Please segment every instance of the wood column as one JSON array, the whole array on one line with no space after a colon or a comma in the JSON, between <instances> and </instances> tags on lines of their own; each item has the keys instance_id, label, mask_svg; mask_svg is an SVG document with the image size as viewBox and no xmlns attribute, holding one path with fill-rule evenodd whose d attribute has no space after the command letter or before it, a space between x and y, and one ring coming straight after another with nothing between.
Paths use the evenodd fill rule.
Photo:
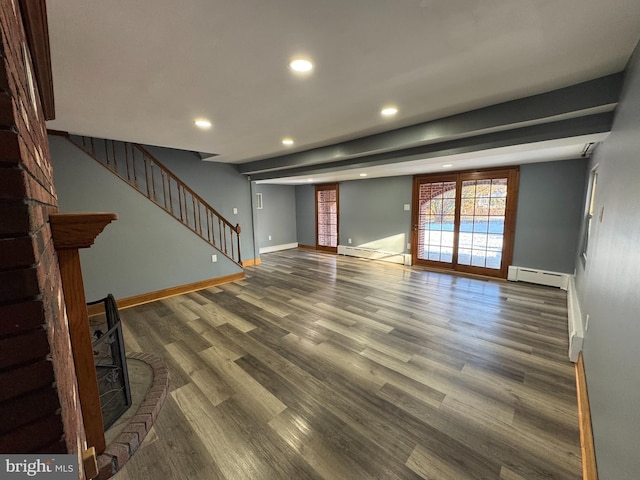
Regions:
<instances>
[{"instance_id":1,"label":"wood column","mask_svg":"<svg viewBox=\"0 0 640 480\"><path fill-rule=\"evenodd\" d=\"M109 223L118 218L116 213L58 214L49 216L54 245L58 258L69 326L70 336L84 424L88 445L95 447L97 453L101 454L106 449L102 415L92 345L79 253L79 248L88 248L94 243L95 239Z\"/></svg>"}]
</instances>

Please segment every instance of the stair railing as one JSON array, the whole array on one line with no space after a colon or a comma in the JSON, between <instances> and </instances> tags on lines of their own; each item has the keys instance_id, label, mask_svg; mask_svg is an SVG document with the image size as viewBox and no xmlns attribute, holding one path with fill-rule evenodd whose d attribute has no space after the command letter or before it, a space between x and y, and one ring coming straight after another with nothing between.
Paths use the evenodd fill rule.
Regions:
<instances>
[{"instance_id":1,"label":"stair railing","mask_svg":"<svg viewBox=\"0 0 640 480\"><path fill-rule=\"evenodd\" d=\"M169 214L234 262L241 266L240 237L241 229L238 223L234 226L141 145L127 142L72 135L69 140Z\"/></svg>"}]
</instances>

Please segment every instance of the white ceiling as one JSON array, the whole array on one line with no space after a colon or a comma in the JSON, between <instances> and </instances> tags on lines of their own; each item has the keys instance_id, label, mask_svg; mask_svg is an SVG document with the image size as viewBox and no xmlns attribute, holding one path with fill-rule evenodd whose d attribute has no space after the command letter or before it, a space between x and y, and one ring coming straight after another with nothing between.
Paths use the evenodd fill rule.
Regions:
<instances>
[{"instance_id":1,"label":"white ceiling","mask_svg":"<svg viewBox=\"0 0 640 480\"><path fill-rule=\"evenodd\" d=\"M640 36L640 0L184 0L133 1L129 0L49 0L48 11L57 118L47 127L79 134L219 154L215 161L236 163L290 153L441 117L574 84L623 70ZM305 55L315 62L315 70L307 76L294 75L287 66L290 57ZM569 145L533 145L510 153L529 152L540 147L563 158ZM395 104L401 112L393 119L382 119L377 112L386 104ZM376 167L383 174L413 173L417 165L395 165L393 172ZM209 118L215 125L209 130L199 130L192 125L195 117ZM465 160L471 167L491 162L485 153ZM422 164L421 170L450 162L432 159ZM283 147L281 139L287 136L296 140L294 147ZM578 139L572 148L583 149L585 139ZM505 161L500 150L495 164Z\"/></svg>"}]
</instances>

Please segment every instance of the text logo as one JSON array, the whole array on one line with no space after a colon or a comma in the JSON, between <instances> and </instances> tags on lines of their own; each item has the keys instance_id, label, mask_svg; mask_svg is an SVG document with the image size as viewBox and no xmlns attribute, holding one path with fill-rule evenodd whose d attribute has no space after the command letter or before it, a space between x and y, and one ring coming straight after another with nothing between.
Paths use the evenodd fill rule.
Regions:
<instances>
[{"instance_id":1,"label":"text logo","mask_svg":"<svg viewBox=\"0 0 640 480\"><path fill-rule=\"evenodd\" d=\"M78 460L76 455L50 455L44 454L42 455L0 455L0 480L40 479L55 480L76 480L79 478L78 467Z\"/></svg>"}]
</instances>

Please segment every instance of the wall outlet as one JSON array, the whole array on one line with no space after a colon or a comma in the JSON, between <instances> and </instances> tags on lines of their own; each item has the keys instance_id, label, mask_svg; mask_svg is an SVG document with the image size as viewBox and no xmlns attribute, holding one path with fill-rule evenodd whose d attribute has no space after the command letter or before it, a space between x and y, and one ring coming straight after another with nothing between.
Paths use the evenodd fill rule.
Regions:
<instances>
[{"instance_id":1,"label":"wall outlet","mask_svg":"<svg viewBox=\"0 0 640 480\"><path fill-rule=\"evenodd\" d=\"M410 204L404 204L403 209L404 207L404 211L410 211Z\"/></svg>"},{"instance_id":2,"label":"wall outlet","mask_svg":"<svg viewBox=\"0 0 640 480\"><path fill-rule=\"evenodd\" d=\"M585 326L585 331L589 330L588 329L589 323L589 318L590 318L589 314L586 315Z\"/></svg>"},{"instance_id":3,"label":"wall outlet","mask_svg":"<svg viewBox=\"0 0 640 480\"><path fill-rule=\"evenodd\" d=\"M410 250L411 248L411 244L409 243L407 243L407 250Z\"/></svg>"},{"instance_id":4,"label":"wall outlet","mask_svg":"<svg viewBox=\"0 0 640 480\"><path fill-rule=\"evenodd\" d=\"M238 213L238 209L234 207L233 210L233 214L237 214Z\"/></svg>"},{"instance_id":5,"label":"wall outlet","mask_svg":"<svg viewBox=\"0 0 640 480\"><path fill-rule=\"evenodd\" d=\"M352 240L350 237L348 240L349 245L350 244L352 244Z\"/></svg>"},{"instance_id":6,"label":"wall outlet","mask_svg":"<svg viewBox=\"0 0 640 480\"><path fill-rule=\"evenodd\" d=\"M217 261L217 256L216 254L212 254L211 257L211 261L212 263L216 263Z\"/></svg>"},{"instance_id":7,"label":"wall outlet","mask_svg":"<svg viewBox=\"0 0 640 480\"><path fill-rule=\"evenodd\" d=\"M270 234L268 237L268 240L272 240L272 236Z\"/></svg>"}]
</instances>

